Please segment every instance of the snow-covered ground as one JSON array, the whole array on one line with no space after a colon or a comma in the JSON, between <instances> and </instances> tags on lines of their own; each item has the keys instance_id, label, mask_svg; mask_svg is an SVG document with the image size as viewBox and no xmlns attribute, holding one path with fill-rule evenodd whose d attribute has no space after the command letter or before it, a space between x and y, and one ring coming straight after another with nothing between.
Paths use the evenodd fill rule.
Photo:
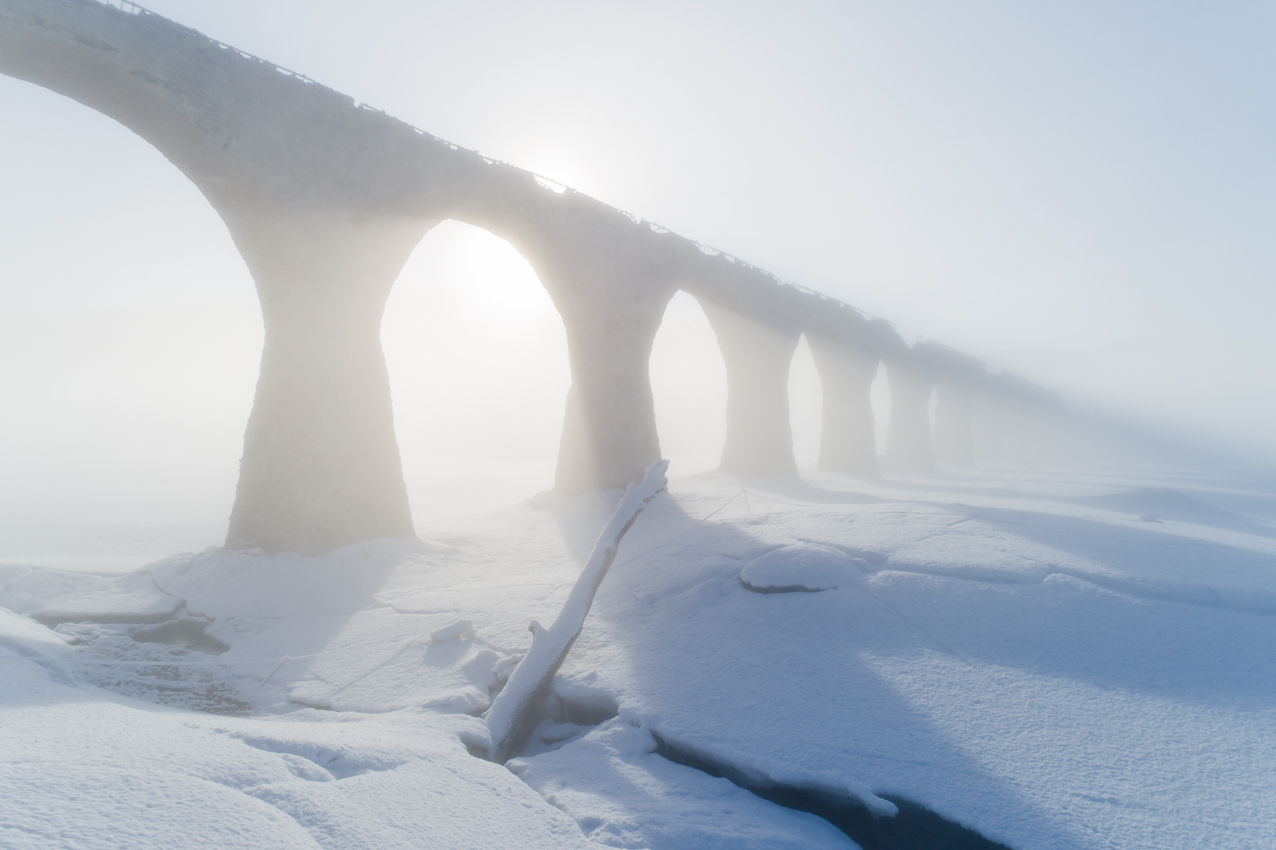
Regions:
<instances>
[{"instance_id":1,"label":"snow-covered ground","mask_svg":"<svg viewBox=\"0 0 1276 850\"><path fill-rule=\"evenodd\" d=\"M631 529L555 687L550 716L521 757L502 767L473 756L489 743L481 715L530 642L528 620L553 621L619 494L500 503L451 513L445 526L424 518L421 541L374 541L313 558L215 550L163 560L126 574L97 575L10 564L0 570L0 847L233 847L550 847L701 848L854 847L828 820L771 803L728 781L657 755L658 742L736 777L855 798L882 813L906 799L1014 848L1276 847L1276 487L1224 476L1004 472L871 482L813 473L804 482L740 481L714 474L674 479Z\"/></svg>"}]
</instances>

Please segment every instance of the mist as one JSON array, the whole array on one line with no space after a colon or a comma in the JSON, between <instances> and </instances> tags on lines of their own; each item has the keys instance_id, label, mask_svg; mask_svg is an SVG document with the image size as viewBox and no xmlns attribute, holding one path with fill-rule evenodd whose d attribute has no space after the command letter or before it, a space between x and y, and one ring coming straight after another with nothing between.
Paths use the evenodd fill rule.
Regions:
<instances>
[{"instance_id":1,"label":"mist","mask_svg":"<svg viewBox=\"0 0 1276 850\"><path fill-rule=\"evenodd\" d=\"M644 5L640 11L567 3L529 9L493 3L448 9L369 6L353 21L338 4L270 5L183 3L161 7L213 35L308 74L451 141L537 172L897 323L906 339L927 335L1068 394L1183 426L1270 460L1276 401L1262 370L1274 357L1261 320L1272 308L1272 255L1262 236L1271 229L1272 56L1273 13L1259 3L1228 3L1205 10L1187 5L1082 3L1063 9L1013 9L1001 4L788 4Z\"/></svg>"},{"instance_id":2,"label":"mist","mask_svg":"<svg viewBox=\"0 0 1276 850\"><path fill-rule=\"evenodd\" d=\"M0 831L41 847L599 848L1126 848L1272 846L1276 766L1276 416L1271 157L1274 11L1259 4L1082 3L1036 9L999 3L412 4L218 0L0 0L0 710Z\"/></svg>"},{"instance_id":3,"label":"mist","mask_svg":"<svg viewBox=\"0 0 1276 850\"><path fill-rule=\"evenodd\" d=\"M562 4L535 10L491 4L445 9L373 4L352 17L342 4L155 2L156 11L288 66L452 141L533 170L894 322L905 339L932 337L1059 392L1071 403L1263 467L1274 462L1276 344L1265 329L1274 306L1271 229L1271 11L1252 3L1211 8L1084 4L1063 10L830 4L615 8ZM115 122L44 90L4 77L0 91L8 119L0 129L4 300L0 338L6 555L35 557L44 545L100 551L113 528L170 517L153 553L216 543L224 532L262 338L253 283L217 215L170 163ZM507 499L550 487L569 376L562 324L534 273L506 242L450 221L422 240L390 297L381 334L392 379L396 430L418 523L447 506L437 493L467 465ZM724 438L725 373L708 323L690 297L673 300L652 351L651 374L661 442L677 473L714 469ZM804 340L793 361L789 393L797 462L809 468L818 452L819 383ZM890 403L881 379L873 394L881 451Z\"/></svg>"}]
</instances>

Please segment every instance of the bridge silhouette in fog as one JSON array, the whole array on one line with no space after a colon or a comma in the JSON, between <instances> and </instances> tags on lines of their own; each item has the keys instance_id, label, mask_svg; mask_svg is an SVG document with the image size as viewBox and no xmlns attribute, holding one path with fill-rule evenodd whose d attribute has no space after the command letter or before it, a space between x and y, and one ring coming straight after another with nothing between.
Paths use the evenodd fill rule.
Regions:
<instances>
[{"instance_id":1,"label":"bridge silhouette in fog","mask_svg":"<svg viewBox=\"0 0 1276 850\"><path fill-rule=\"evenodd\" d=\"M721 470L736 475L796 476L787 388L791 357L805 334L821 379L823 411L819 464L829 470L870 476L879 472L869 387L883 362L892 398L885 455L897 468L928 472L938 460L956 464L1033 460L1060 407L1051 393L932 341L908 345L891 326L835 299L779 280L774 275L536 175L444 141L314 82L129 3L114 6L91 0L0 0L0 72L63 94L116 120L150 143L195 184L223 219L255 282L264 318L265 340L227 544L314 553L359 540L414 535L392 417L390 385L379 338L386 297L414 247L438 223L452 219L482 228L509 242L528 261L562 315L572 374L554 487L566 493L615 488L637 480L660 452L648 367L652 344L669 300L681 289L696 298L714 330L725 364L729 392Z\"/></svg>"}]
</instances>

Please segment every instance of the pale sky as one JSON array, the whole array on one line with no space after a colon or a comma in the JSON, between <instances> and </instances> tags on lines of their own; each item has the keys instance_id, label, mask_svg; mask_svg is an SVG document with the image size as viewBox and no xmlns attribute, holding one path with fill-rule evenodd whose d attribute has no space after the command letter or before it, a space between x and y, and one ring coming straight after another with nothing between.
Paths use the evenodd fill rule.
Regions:
<instances>
[{"instance_id":1,"label":"pale sky","mask_svg":"<svg viewBox=\"0 0 1276 850\"><path fill-rule=\"evenodd\" d=\"M456 143L534 170L896 322L906 336L929 335L1062 390L1241 442L1273 456L1276 344L1267 330L1276 300L1274 137L1276 133L1276 8L1264 3L773 3L495 4L156 2L157 10L309 75Z\"/></svg>"},{"instance_id":2,"label":"pale sky","mask_svg":"<svg viewBox=\"0 0 1276 850\"><path fill-rule=\"evenodd\" d=\"M1276 7L1263 3L561 3L557 4L151 0L151 9L298 72L458 144L529 169L895 322L906 338L929 336L1082 400L1276 463L1276 337L1269 328L1276 313L1276 114ZM238 454L260 349L260 322L250 281L215 213L170 164L112 121L31 85L0 77L0 286L6 307L0 320L2 474L36 481L74 475L92 461L118 477L144 456L149 477L209 475L220 506ZM392 299L385 332L392 374L407 375L403 351L446 328L482 332L484 312L517 302L497 323L511 352L525 336L548 399L566 386L551 306L501 244L459 231L420 248ZM434 387L452 403L473 398L472 418L500 419L500 409L471 389ZM562 402L523 401L524 409L549 411L527 428L552 436ZM688 313L683 349L710 353ZM425 412L430 402L396 386L396 405ZM676 370L657 365L657 403ZM721 365L686 366L693 382ZM470 318L449 323L434 314L453 309ZM811 394L808 374L794 392Z\"/></svg>"}]
</instances>

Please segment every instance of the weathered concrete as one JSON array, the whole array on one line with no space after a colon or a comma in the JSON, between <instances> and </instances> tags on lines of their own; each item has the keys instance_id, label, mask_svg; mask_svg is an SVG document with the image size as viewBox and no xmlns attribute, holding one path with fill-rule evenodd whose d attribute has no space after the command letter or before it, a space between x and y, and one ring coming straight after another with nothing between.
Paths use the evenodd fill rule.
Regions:
<instances>
[{"instance_id":1,"label":"weathered concrete","mask_svg":"<svg viewBox=\"0 0 1276 850\"><path fill-rule=\"evenodd\" d=\"M566 329L572 384L568 397L555 488L569 493L618 488L637 480L660 454L649 374L650 349L669 301L677 291L676 281L686 265L699 263L706 257L683 239L656 232L586 196L570 191L557 195L536 185L537 214L528 215L524 205L482 199L458 205L451 216L488 230L510 242L527 259L555 303Z\"/></svg>"},{"instance_id":2,"label":"weathered concrete","mask_svg":"<svg viewBox=\"0 0 1276 850\"><path fill-rule=\"evenodd\" d=\"M816 294L810 294L802 324L820 375L823 394L821 440L819 467L851 474L873 476L880 474L870 390L880 362L885 358L909 357L908 346L891 325L882 319L868 319L849 306Z\"/></svg>"},{"instance_id":3,"label":"weathered concrete","mask_svg":"<svg viewBox=\"0 0 1276 850\"><path fill-rule=\"evenodd\" d=\"M413 220L369 220L356 225L341 217L255 210L228 217L233 236L257 283L266 332L254 404L247 427L236 499L230 519L228 545L306 552L322 551L360 539L414 535L393 423L388 377L380 342L380 324L386 298L423 225Z\"/></svg>"}]
</instances>

